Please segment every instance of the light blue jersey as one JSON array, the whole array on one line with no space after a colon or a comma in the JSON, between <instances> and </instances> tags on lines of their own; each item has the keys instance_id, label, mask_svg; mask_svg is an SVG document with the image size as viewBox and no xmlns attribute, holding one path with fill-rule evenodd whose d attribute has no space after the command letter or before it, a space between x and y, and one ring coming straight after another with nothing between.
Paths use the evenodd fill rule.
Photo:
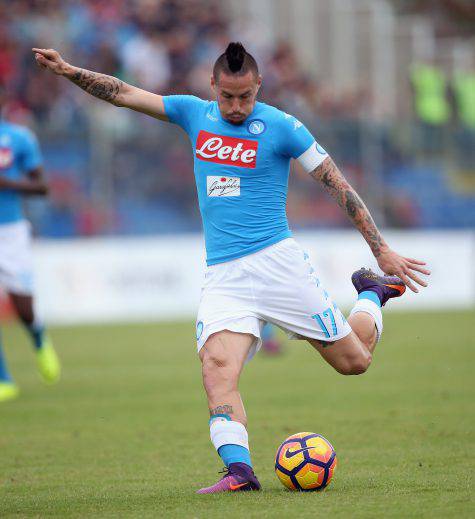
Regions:
<instances>
[{"instance_id":1,"label":"light blue jersey","mask_svg":"<svg viewBox=\"0 0 475 519\"><path fill-rule=\"evenodd\" d=\"M325 150L319 146L304 125L292 116L264 103L257 102L253 111L241 125L234 125L222 118L217 101L205 101L194 96L174 95L164 97L165 112L170 122L178 124L188 133L194 152L194 169L200 209L203 223L208 265L224 262L250 254L291 236L286 213L286 203L290 162L292 158L299 158L309 172L327 157Z\"/></svg>"},{"instance_id":2,"label":"light blue jersey","mask_svg":"<svg viewBox=\"0 0 475 519\"><path fill-rule=\"evenodd\" d=\"M5 176L9 179L15 180L19 179L28 172L42 165L42 160L40 150L35 136L26 128L16 125L4 122L0 120L0 176ZM13 190L6 190L0 189L0 225L10 223L16 222L23 219L23 213L21 199L21 194Z\"/></svg>"}]
</instances>

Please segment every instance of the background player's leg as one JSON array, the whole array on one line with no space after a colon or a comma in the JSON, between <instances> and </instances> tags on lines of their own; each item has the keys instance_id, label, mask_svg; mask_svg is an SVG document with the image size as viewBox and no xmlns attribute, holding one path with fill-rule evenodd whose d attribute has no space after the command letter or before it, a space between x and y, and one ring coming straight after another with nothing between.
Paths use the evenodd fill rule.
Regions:
<instances>
[{"instance_id":1,"label":"background player's leg","mask_svg":"<svg viewBox=\"0 0 475 519\"><path fill-rule=\"evenodd\" d=\"M14 383L8 369L4 355L1 338L1 333L0 336L0 402L10 400L16 397L18 393L18 388Z\"/></svg>"},{"instance_id":2,"label":"background player's leg","mask_svg":"<svg viewBox=\"0 0 475 519\"><path fill-rule=\"evenodd\" d=\"M10 298L18 316L30 335L32 342L36 349L41 348L44 338L44 327L41 323L35 322L35 318L33 306L33 299L31 295L27 295L10 293Z\"/></svg>"},{"instance_id":3,"label":"background player's leg","mask_svg":"<svg viewBox=\"0 0 475 519\"><path fill-rule=\"evenodd\" d=\"M58 358L50 340L47 338L44 325L36 320L34 310L33 299L31 295L10 293L10 298L18 316L27 330L31 338L33 344L36 350L38 367L41 376L46 383L54 383L60 378L60 366Z\"/></svg>"},{"instance_id":4,"label":"background player's leg","mask_svg":"<svg viewBox=\"0 0 475 519\"><path fill-rule=\"evenodd\" d=\"M229 471L223 479L210 487L200 489L197 493L207 493L251 489L259 489L260 485L252 470L246 426L247 420L244 408L238 388L239 377L250 350L255 340L253 335L223 330L210 336L200 351L200 357L202 364L203 383L207 395L210 414L210 435L213 444Z\"/></svg>"},{"instance_id":5,"label":"background player's leg","mask_svg":"<svg viewBox=\"0 0 475 519\"><path fill-rule=\"evenodd\" d=\"M2 345L2 338L0 333L0 382L11 382L12 378L8 369L5 358Z\"/></svg>"},{"instance_id":6,"label":"background player's leg","mask_svg":"<svg viewBox=\"0 0 475 519\"><path fill-rule=\"evenodd\" d=\"M270 355L279 355L282 351L282 345L277 335L277 328L273 325L269 323L266 323L262 331L261 337L263 342L262 343L262 351Z\"/></svg>"}]
</instances>

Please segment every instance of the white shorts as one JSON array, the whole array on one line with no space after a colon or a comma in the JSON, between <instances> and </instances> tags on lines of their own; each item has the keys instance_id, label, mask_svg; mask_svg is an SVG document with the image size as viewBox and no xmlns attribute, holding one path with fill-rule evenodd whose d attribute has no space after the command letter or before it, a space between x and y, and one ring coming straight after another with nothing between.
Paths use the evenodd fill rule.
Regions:
<instances>
[{"instance_id":1,"label":"white shorts","mask_svg":"<svg viewBox=\"0 0 475 519\"><path fill-rule=\"evenodd\" d=\"M0 287L11 293L23 295L31 295L33 291L33 270L31 248L31 227L29 221L22 220L17 222L6 224L0 224Z\"/></svg>"},{"instance_id":2,"label":"white shorts","mask_svg":"<svg viewBox=\"0 0 475 519\"><path fill-rule=\"evenodd\" d=\"M266 322L272 323L283 329L291 339L300 339L311 338L327 342L333 342L346 336L351 332L351 328L338 308L320 282L306 254L291 237L257 252L238 259L211 266L207 268L199 306L196 329L198 351L202 348L208 338L212 334L225 329L236 332L253 334L256 338L250 352L248 360L258 351L262 343L261 336L262 329Z\"/></svg>"}]
</instances>

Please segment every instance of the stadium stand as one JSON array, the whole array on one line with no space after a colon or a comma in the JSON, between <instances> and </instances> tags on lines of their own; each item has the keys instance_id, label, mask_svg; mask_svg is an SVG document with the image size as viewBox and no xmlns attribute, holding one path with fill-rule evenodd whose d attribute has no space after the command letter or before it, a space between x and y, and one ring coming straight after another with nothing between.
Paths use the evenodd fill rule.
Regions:
<instances>
[{"instance_id":1,"label":"stadium stand","mask_svg":"<svg viewBox=\"0 0 475 519\"><path fill-rule=\"evenodd\" d=\"M0 82L6 85L10 95L5 117L30 126L39 134L53 191L48 202L30 202L29 209L38 236L58 237L106 234L146 234L196 231L200 229L190 153L183 135L147 117L119 110L89 98L67 82L40 72L34 65L30 50L33 45L57 48L68 61L82 67L107 73L159 93L191 93L208 98L211 64L229 40L237 38L224 2L209 0L153 0L130 2L123 0L48 1L34 0L14 0L0 4ZM370 98L361 87L343 96L332 96L332 86L306 72L292 45L284 41L265 50L258 56L265 80L261 98L300 117L335 158L383 223L396 227L471 227L475 225L475 132L470 94L473 71L448 79L447 98L452 115L440 123L437 136L413 114L405 114L401 120L383 123L362 117ZM308 189L308 179L296 168L289 195L289 217L294 228L347 226L346 220L321 191ZM420 146L421 138L439 146ZM406 82L412 81L408 70Z\"/></svg>"}]
</instances>

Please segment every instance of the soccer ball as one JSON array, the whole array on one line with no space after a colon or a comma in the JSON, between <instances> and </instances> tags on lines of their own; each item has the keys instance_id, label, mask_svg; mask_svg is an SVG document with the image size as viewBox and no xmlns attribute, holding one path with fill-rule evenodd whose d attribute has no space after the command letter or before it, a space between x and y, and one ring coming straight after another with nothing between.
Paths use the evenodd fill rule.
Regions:
<instances>
[{"instance_id":1,"label":"soccer ball","mask_svg":"<svg viewBox=\"0 0 475 519\"><path fill-rule=\"evenodd\" d=\"M332 446L323 436L309 432L301 432L288 437L280 446L277 451L275 461L275 472L282 484L291 490L309 491L320 490L326 487L331 482L337 463L336 454Z\"/></svg>"}]
</instances>

